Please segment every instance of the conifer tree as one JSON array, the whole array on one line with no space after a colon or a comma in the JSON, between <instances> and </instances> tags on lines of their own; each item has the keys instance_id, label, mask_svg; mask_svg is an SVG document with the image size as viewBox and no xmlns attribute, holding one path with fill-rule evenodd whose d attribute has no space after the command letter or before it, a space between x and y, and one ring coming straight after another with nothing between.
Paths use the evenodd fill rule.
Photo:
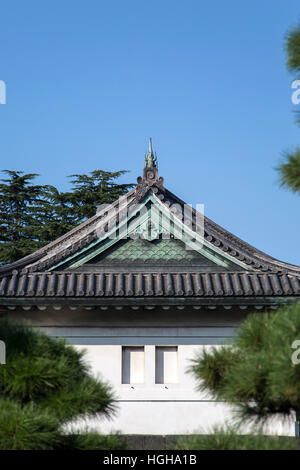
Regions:
<instances>
[{"instance_id":1,"label":"conifer tree","mask_svg":"<svg viewBox=\"0 0 300 470\"><path fill-rule=\"evenodd\" d=\"M300 193L300 148L298 147L293 151L289 151L284 154L283 160L277 168L279 175L280 185L297 193ZM287 55L287 66L290 71L296 73L296 78L300 80L300 25L292 30L287 36L285 47ZM300 125L299 111L297 122Z\"/></svg>"},{"instance_id":2,"label":"conifer tree","mask_svg":"<svg viewBox=\"0 0 300 470\"><path fill-rule=\"evenodd\" d=\"M101 204L109 204L124 194L134 185L130 184L117 184L116 179L127 171L108 172L100 170L92 171L90 175L71 175L73 178L71 182L72 186L70 192L60 192L54 185L34 185L30 183L38 174L25 174L20 171L4 170L9 177L1 180L0 189L0 264L12 262L27 255L64 234L88 218L96 214L97 206Z\"/></svg>"},{"instance_id":3,"label":"conifer tree","mask_svg":"<svg viewBox=\"0 0 300 470\"><path fill-rule=\"evenodd\" d=\"M19 171L4 170L9 177L1 180L0 187L0 263L11 262L20 258L28 254L42 246L44 242L41 232L41 226L44 222L42 213L48 189L46 186L30 184L37 174L25 174Z\"/></svg>"},{"instance_id":4,"label":"conifer tree","mask_svg":"<svg viewBox=\"0 0 300 470\"><path fill-rule=\"evenodd\" d=\"M0 450L14 449L23 450L95 449L113 449L124 448L124 442L118 435L102 436L95 431L86 431L76 425L76 420L90 418L110 417L116 412L114 398L110 386L93 377L84 359L84 353L65 343L65 340L52 338L25 325L15 324L3 319L0 322L0 339L6 343L6 364L0 366ZM72 431L65 430L70 424Z\"/></svg>"},{"instance_id":5,"label":"conifer tree","mask_svg":"<svg viewBox=\"0 0 300 470\"><path fill-rule=\"evenodd\" d=\"M242 422L248 421L258 424L266 423L271 417L277 416L283 418L296 416L298 422L300 417L300 349L299 345L300 333L300 302L286 307L281 307L276 313L250 314L246 321L241 325L233 344L216 347L204 352L194 361L191 370L197 379L200 391L209 391L214 398L234 405L237 421Z\"/></svg>"},{"instance_id":6,"label":"conifer tree","mask_svg":"<svg viewBox=\"0 0 300 470\"><path fill-rule=\"evenodd\" d=\"M130 190L134 184L117 184L115 180L128 171L124 170L111 172L100 170L93 170L90 175L82 174L83 175L77 174L70 175L72 187L70 192L62 193L60 196L62 201L65 205L61 214L65 214L67 212L73 219L72 223L75 225L81 222L85 219L91 217L96 214L97 206L103 204L110 204Z\"/></svg>"}]
</instances>

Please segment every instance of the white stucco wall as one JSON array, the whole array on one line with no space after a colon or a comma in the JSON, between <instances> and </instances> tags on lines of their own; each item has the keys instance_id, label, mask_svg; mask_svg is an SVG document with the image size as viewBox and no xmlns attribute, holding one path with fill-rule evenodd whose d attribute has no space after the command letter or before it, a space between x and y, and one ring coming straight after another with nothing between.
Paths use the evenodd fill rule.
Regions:
<instances>
[{"instance_id":1,"label":"white stucco wall","mask_svg":"<svg viewBox=\"0 0 300 470\"><path fill-rule=\"evenodd\" d=\"M133 328L119 327L47 327L42 329L54 336L64 337L79 349L86 349L86 360L90 365L94 374L112 385L117 399L118 408L117 415L111 420L102 419L88 423L93 427L103 432L120 431L126 434L181 434L197 432L204 433L209 433L215 424L222 424L232 419L230 408L223 403L214 402L208 395L198 391L193 377L187 370L191 363L191 359L204 348L209 348L213 345L217 345L229 340L234 336L234 327L137 327ZM141 384L121 384L121 368L122 346L144 346L145 356L145 382ZM174 345L178 346L178 383L170 384L155 384L155 347L159 345L167 346ZM277 420L266 431L270 433L293 435L293 423L283 423Z\"/></svg>"}]
</instances>

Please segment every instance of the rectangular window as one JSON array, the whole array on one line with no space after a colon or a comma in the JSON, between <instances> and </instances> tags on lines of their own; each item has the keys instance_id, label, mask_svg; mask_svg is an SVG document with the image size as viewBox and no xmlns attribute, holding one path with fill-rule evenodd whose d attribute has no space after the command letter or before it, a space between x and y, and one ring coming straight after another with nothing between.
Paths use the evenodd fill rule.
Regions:
<instances>
[{"instance_id":1,"label":"rectangular window","mask_svg":"<svg viewBox=\"0 0 300 470\"><path fill-rule=\"evenodd\" d=\"M144 347L129 347L125 346L127 347L122 347L122 384L135 384L144 383L145 370L144 361Z\"/></svg>"},{"instance_id":2,"label":"rectangular window","mask_svg":"<svg viewBox=\"0 0 300 470\"><path fill-rule=\"evenodd\" d=\"M155 382L159 384L178 383L178 346L157 346L155 353Z\"/></svg>"}]
</instances>

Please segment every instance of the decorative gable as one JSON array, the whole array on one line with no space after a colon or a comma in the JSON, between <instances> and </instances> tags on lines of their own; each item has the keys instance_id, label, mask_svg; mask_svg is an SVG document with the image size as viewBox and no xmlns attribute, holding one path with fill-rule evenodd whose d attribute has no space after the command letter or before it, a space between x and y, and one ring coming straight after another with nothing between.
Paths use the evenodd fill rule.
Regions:
<instances>
[{"instance_id":1,"label":"decorative gable","mask_svg":"<svg viewBox=\"0 0 300 470\"><path fill-rule=\"evenodd\" d=\"M107 264L130 264L135 263L158 264L186 263L197 262L207 263L207 259L193 250L191 251L186 250L184 245L181 241L172 239L161 239L149 241L142 239L136 240L127 240L119 242L118 246L114 247L95 258L92 262L94 263Z\"/></svg>"},{"instance_id":2,"label":"decorative gable","mask_svg":"<svg viewBox=\"0 0 300 470\"><path fill-rule=\"evenodd\" d=\"M140 270L140 266L156 268L167 266L175 271L184 266L187 270L194 269L205 271L231 270L232 271L249 269L249 268L204 240L200 233L191 230L182 218L172 212L166 207L151 193L136 207L132 207L124 218L124 207L122 216L116 217L116 215L107 218L106 230L99 229L98 238L76 253L54 266L51 270L74 269L81 271L102 271L106 269L129 266L131 271ZM113 219L117 223L111 223Z\"/></svg>"},{"instance_id":3,"label":"decorative gable","mask_svg":"<svg viewBox=\"0 0 300 470\"><path fill-rule=\"evenodd\" d=\"M145 165L143 169L143 177L138 177L137 186L111 205L100 210L92 217L74 229L33 253L9 265L0 267L0 277L12 276L14 283L16 276L21 276L23 282L30 273L43 273L47 276L50 271L63 271L67 275L77 271L87 271L112 273L125 272L132 273L145 271L149 273L165 272L170 273L197 273L231 271L244 271L247 275L253 273L274 273L280 275L288 274L299 277L300 267L277 260L240 239L191 207L187 218L181 216L188 205L164 186L164 179L158 175L157 157L153 152L150 139L149 151L145 158ZM198 230L198 215L202 221L202 230Z\"/></svg>"},{"instance_id":4,"label":"decorative gable","mask_svg":"<svg viewBox=\"0 0 300 470\"><path fill-rule=\"evenodd\" d=\"M190 266L199 267L203 266L215 268L216 264L212 262L195 250L187 250L182 241L171 238L167 239L160 238L155 240L150 241L145 239L130 240L121 240L115 245L89 261L87 264L94 266L96 271L97 266L126 266L131 267L132 265L161 266Z\"/></svg>"}]
</instances>

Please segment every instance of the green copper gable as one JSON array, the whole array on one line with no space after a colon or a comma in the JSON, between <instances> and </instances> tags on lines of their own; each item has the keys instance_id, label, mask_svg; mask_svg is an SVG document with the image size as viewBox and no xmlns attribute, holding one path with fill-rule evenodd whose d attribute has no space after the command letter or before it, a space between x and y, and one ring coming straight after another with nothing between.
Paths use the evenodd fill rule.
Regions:
<instances>
[{"instance_id":1,"label":"green copper gable","mask_svg":"<svg viewBox=\"0 0 300 470\"><path fill-rule=\"evenodd\" d=\"M111 265L116 265L123 266L135 264L145 264L153 266L158 265L192 265L196 266L207 265L214 265L203 256L194 250L187 250L184 244L180 240L170 239L162 239L149 241L144 239L130 240L121 240L115 245L88 262L88 264Z\"/></svg>"},{"instance_id":2,"label":"green copper gable","mask_svg":"<svg viewBox=\"0 0 300 470\"><path fill-rule=\"evenodd\" d=\"M57 264L50 270L65 269L100 269L105 267L131 266L133 271L135 266L163 266L167 265L174 268L181 266L191 267L196 266L214 269L233 270L245 269L244 264L238 260L234 260L228 255L204 240L197 233L193 232L178 219L152 195L148 195L141 204L136 207L124 218L120 219L119 223L86 246Z\"/></svg>"}]
</instances>

